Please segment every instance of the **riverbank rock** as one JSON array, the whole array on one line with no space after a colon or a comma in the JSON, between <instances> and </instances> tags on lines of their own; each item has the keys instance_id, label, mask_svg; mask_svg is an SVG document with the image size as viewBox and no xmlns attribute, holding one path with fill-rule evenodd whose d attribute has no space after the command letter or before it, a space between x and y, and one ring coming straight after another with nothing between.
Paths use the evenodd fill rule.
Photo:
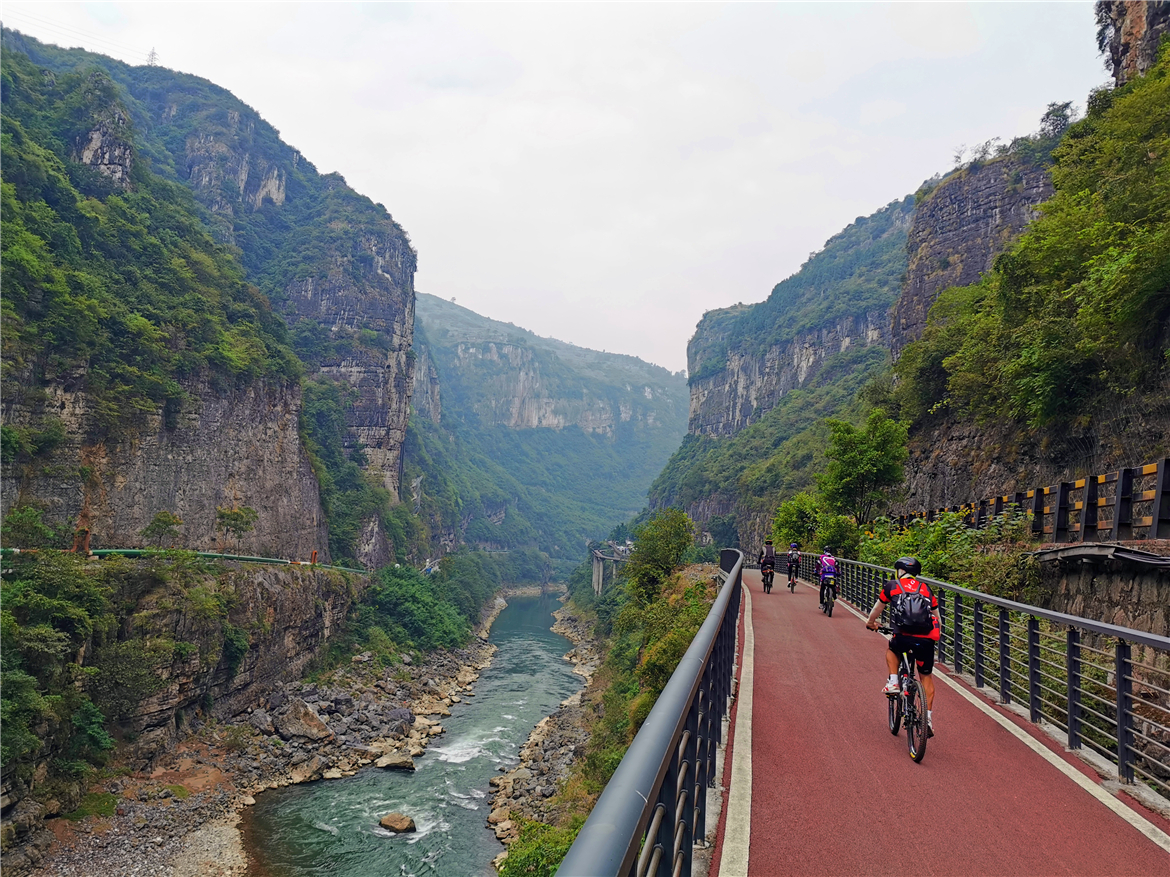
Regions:
<instances>
[{"instance_id":1,"label":"riverbank rock","mask_svg":"<svg viewBox=\"0 0 1170 877\"><path fill-rule=\"evenodd\" d=\"M412 757L406 753L398 752L394 752L381 756L375 763L375 767L392 770L414 771L416 767Z\"/></svg>"},{"instance_id":2,"label":"riverbank rock","mask_svg":"<svg viewBox=\"0 0 1170 877\"><path fill-rule=\"evenodd\" d=\"M380 821L380 825L387 830L397 833L407 833L416 831L416 826L413 819L400 813L395 812L382 817Z\"/></svg>"},{"instance_id":3,"label":"riverbank rock","mask_svg":"<svg viewBox=\"0 0 1170 877\"><path fill-rule=\"evenodd\" d=\"M289 701L287 712L275 718L274 723L276 730L285 741L300 737L316 741L332 736L332 731L310 707L306 702L298 698Z\"/></svg>"}]
</instances>

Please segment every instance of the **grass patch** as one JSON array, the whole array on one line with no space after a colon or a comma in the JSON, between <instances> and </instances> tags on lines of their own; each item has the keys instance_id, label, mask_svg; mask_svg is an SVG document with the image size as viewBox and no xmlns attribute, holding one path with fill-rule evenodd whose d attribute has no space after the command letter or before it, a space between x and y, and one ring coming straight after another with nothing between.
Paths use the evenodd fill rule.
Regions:
<instances>
[{"instance_id":1,"label":"grass patch","mask_svg":"<svg viewBox=\"0 0 1170 877\"><path fill-rule=\"evenodd\" d=\"M113 793L105 792L98 792L85 795L77 809L63 815L67 820L76 821L92 816L103 817L110 817L114 815L117 798Z\"/></svg>"},{"instance_id":2,"label":"grass patch","mask_svg":"<svg viewBox=\"0 0 1170 877\"><path fill-rule=\"evenodd\" d=\"M186 787L180 784L173 784L164 786L173 794L176 799L183 800L189 797L191 793Z\"/></svg>"}]
</instances>

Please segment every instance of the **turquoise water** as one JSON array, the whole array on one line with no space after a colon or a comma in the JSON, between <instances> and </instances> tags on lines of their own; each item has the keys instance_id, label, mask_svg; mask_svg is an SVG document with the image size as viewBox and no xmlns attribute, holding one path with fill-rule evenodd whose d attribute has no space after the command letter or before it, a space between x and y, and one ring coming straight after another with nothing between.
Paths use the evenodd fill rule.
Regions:
<instances>
[{"instance_id":1,"label":"turquoise water","mask_svg":"<svg viewBox=\"0 0 1170 877\"><path fill-rule=\"evenodd\" d=\"M406 877L410 875L492 875L490 861L504 849L486 825L490 776L516 764L518 751L535 725L582 685L562 656L572 647L568 640L551 632L552 611L560 605L552 598L513 598L494 624L489 638L500 649L474 686L475 696L451 707L452 716L442 721L446 730L417 761L414 774L367 768L350 778L309 783L263 793L246 813L245 834L257 874L266 877ZM379 818L395 810L415 818L417 833L395 836L378 826Z\"/></svg>"}]
</instances>

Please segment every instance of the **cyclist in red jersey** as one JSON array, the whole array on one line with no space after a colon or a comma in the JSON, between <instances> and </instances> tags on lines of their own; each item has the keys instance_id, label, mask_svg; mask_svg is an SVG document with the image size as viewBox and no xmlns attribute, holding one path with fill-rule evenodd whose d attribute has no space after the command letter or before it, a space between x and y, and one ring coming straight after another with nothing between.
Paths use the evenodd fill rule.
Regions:
<instances>
[{"instance_id":1,"label":"cyclist in red jersey","mask_svg":"<svg viewBox=\"0 0 1170 877\"><path fill-rule=\"evenodd\" d=\"M941 631L938 598L927 585L916 578L921 572L921 563L914 557L901 557L895 564L897 579L886 581L867 619L867 627L876 631L884 608L890 604L893 610L891 622L894 632L885 655L889 678L882 692L888 695L898 694L898 655L908 651L913 653L927 701L928 726L933 736L932 711L935 688L932 675L934 660L935 643L939 642Z\"/></svg>"}]
</instances>

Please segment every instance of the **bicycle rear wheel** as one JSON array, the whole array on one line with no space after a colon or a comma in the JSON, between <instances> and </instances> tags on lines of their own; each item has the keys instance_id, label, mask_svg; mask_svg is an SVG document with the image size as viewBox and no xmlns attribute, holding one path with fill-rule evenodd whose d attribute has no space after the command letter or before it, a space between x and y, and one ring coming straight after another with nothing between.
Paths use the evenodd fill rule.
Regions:
<instances>
[{"instance_id":1,"label":"bicycle rear wheel","mask_svg":"<svg viewBox=\"0 0 1170 877\"><path fill-rule=\"evenodd\" d=\"M924 690L920 682L916 679L912 681L907 697L906 725L908 750L911 758L917 763L922 762L926 750L928 735L928 721L927 704Z\"/></svg>"},{"instance_id":2,"label":"bicycle rear wheel","mask_svg":"<svg viewBox=\"0 0 1170 877\"><path fill-rule=\"evenodd\" d=\"M889 727L891 734L897 735L901 726L902 718L901 697L896 695L894 696L887 696L888 706L888 715Z\"/></svg>"}]
</instances>

